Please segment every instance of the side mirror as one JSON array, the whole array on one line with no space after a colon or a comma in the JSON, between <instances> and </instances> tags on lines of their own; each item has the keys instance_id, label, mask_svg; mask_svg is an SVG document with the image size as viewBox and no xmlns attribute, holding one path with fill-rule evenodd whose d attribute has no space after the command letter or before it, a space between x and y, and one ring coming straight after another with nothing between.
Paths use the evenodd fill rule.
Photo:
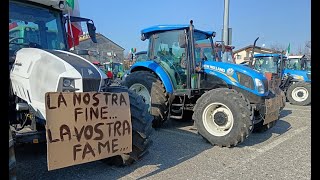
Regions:
<instances>
[{"instance_id":1,"label":"side mirror","mask_svg":"<svg viewBox=\"0 0 320 180\"><path fill-rule=\"evenodd\" d=\"M184 34L180 34L179 37L179 47L182 48L186 48L186 40Z\"/></svg>"},{"instance_id":2,"label":"side mirror","mask_svg":"<svg viewBox=\"0 0 320 180\"><path fill-rule=\"evenodd\" d=\"M141 36L141 40L144 41L146 40L145 34L142 34Z\"/></svg>"},{"instance_id":3,"label":"side mirror","mask_svg":"<svg viewBox=\"0 0 320 180\"><path fill-rule=\"evenodd\" d=\"M89 35L91 39L94 43L97 43L96 37L96 33L95 30L96 32L96 27L95 27L93 22L91 21L92 22L87 21L87 27Z\"/></svg>"}]
</instances>

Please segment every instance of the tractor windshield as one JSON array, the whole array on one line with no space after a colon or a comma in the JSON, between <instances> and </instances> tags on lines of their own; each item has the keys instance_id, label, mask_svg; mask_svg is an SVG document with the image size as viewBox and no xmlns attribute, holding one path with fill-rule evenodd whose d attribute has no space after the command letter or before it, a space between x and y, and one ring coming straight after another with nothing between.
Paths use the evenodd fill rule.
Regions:
<instances>
[{"instance_id":1,"label":"tractor windshield","mask_svg":"<svg viewBox=\"0 0 320 180\"><path fill-rule=\"evenodd\" d=\"M273 73L277 73L278 62L276 60L275 62L275 57L257 57L255 58L254 59L254 69L262 73L269 72Z\"/></svg>"},{"instance_id":2,"label":"tractor windshield","mask_svg":"<svg viewBox=\"0 0 320 180\"><path fill-rule=\"evenodd\" d=\"M24 47L34 47L46 49L50 49L67 50L64 27L62 23L62 16L60 12L54 10L50 10L42 7L30 5L23 3L14 2L10 2L9 7L9 49L16 51Z\"/></svg>"},{"instance_id":3,"label":"tractor windshield","mask_svg":"<svg viewBox=\"0 0 320 180\"><path fill-rule=\"evenodd\" d=\"M296 70L305 70L310 71L311 69L311 63L310 63L311 61L304 58L291 58L287 59L286 67L287 69Z\"/></svg>"}]
</instances>

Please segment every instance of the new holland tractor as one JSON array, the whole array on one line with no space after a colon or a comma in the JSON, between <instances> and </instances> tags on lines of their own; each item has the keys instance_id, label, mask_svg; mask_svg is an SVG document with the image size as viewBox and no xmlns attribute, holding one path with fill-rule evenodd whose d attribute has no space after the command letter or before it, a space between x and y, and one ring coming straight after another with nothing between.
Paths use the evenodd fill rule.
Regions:
<instances>
[{"instance_id":1,"label":"new holland tractor","mask_svg":"<svg viewBox=\"0 0 320 180\"><path fill-rule=\"evenodd\" d=\"M303 106L311 104L311 69L308 65L308 60L300 58L288 58L280 54L255 54L254 57L253 64L249 66L255 69L260 72L267 73L267 72L276 73L281 77L281 80L279 86L281 90L285 92L286 98L291 104Z\"/></svg>"},{"instance_id":2,"label":"new holland tractor","mask_svg":"<svg viewBox=\"0 0 320 180\"><path fill-rule=\"evenodd\" d=\"M66 33L67 22L78 22L82 21L86 22L89 33L93 42L96 42L95 33L95 27L92 20L78 17L67 16L67 9L65 1L53 0L48 1L36 0L29 1L21 0L9 0L9 26L14 23L17 27L26 25L34 27L34 31L32 36L23 36L22 33L9 33L9 67L10 73L9 96L9 122L10 126L9 135L11 132L15 144L22 143L40 143L46 141L46 131L45 93L48 92L128 92L129 96L132 128L132 153L116 156L105 159L111 164L124 165L130 164L138 160L146 153L151 142L150 135L152 131L152 122L153 118L148 112L148 107L140 96L124 87L109 87L109 80L105 74L89 61L78 55L86 52L78 49L71 51L66 39L71 32ZM52 32L55 32L55 38L51 38ZM9 139L9 148L12 147ZM53 30L49 32L48 29Z\"/></svg>"},{"instance_id":3,"label":"new holland tractor","mask_svg":"<svg viewBox=\"0 0 320 180\"><path fill-rule=\"evenodd\" d=\"M244 141L252 131L264 131L274 126L279 118L279 113L282 102L282 98L268 90L268 81L264 75L247 67L230 63L218 62L211 58L214 54L214 46L213 39L215 36L215 32L202 31L194 28L192 20L190 24L182 25L157 25L141 30L141 40L149 39L148 60L133 64L128 75L123 83L132 90L144 97L144 101L149 105L149 111L155 118L153 122L153 127L159 127L167 120L171 118L178 119L182 119L186 111L193 111L192 119L195 121L195 125L200 135L213 145L217 145L221 147L232 147ZM206 57L197 46L202 43L211 43L211 57Z\"/></svg>"}]
</instances>

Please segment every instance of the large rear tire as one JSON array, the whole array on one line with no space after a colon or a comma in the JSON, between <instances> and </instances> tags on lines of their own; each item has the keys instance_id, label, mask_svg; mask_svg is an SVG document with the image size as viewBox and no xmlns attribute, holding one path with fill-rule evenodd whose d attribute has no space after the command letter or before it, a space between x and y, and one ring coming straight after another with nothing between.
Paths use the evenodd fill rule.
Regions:
<instances>
[{"instance_id":1,"label":"large rear tire","mask_svg":"<svg viewBox=\"0 0 320 180\"><path fill-rule=\"evenodd\" d=\"M144 103L142 97L130 90L125 87L115 86L111 86L105 91L110 92L128 92L129 96L132 127L132 152L128 154L124 154L112 157L102 160L109 164L118 166L129 165L141 159L143 155L145 155L148 151L148 149L152 143L150 136L153 132L152 123L153 118L148 111L148 105Z\"/></svg>"},{"instance_id":2,"label":"large rear tire","mask_svg":"<svg viewBox=\"0 0 320 180\"><path fill-rule=\"evenodd\" d=\"M225 88L217 88L209 91L203 94L197 101L194 110L193 118L199 134L203 137L209 142L213 145L217 145L221 147L232 147L242 142L249 136L250 132L250 128L252 125L252 114L251 107L243 97L241 94L234 90Z\"/></svg>"},{"instance_id":3,"label":"large rear tire","mask_svg":"<svg viewBox=\"0 0 320 180\"><path fill-rule=\"evenodd\" d=\"M150 114L154 116L153 125L153 127L159 127L167 120L168 112L168 95L166 91L162 82L157 77L154 73L147 71L138 71L130 73L127 77L126 77L124 82L122 83L130 89L134 91L138 94L142 96L146 104L149 104L150 110L149 108Z\"/></svg>"},{"instance_id":4,"label":"large rear tire","mask_svg":"<svg viewBox=\"0 0 320 180\"><path fill-rule=\"evenodd\" d=\"M288 89L286 93L287 98L291 104L295 105L304 106L311 104L311 83L301 81L291 84L288 88Z\"/></svg>"}]
</instances>

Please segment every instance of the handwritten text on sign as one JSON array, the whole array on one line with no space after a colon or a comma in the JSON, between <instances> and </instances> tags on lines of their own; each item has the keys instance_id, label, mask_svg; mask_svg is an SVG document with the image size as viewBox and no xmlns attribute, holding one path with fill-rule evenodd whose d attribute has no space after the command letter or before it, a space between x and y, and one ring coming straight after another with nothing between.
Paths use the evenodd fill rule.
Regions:
<instances>
[{"instance_id":1,"label":"handwritten text on sign","mask_svg":"<svg viewBox=\"0 0 320 180\"><path fill-rule=\"evenodd\" d=\"M74 165L93 161L113 156L131 152L132 150L132 129L131 122L130 105L128 93L99 93L95 92L79 93L71 93L54 92L50 93L46 93L46 123L48 170L51 170Z\"/></svg>"}]
</instances>

